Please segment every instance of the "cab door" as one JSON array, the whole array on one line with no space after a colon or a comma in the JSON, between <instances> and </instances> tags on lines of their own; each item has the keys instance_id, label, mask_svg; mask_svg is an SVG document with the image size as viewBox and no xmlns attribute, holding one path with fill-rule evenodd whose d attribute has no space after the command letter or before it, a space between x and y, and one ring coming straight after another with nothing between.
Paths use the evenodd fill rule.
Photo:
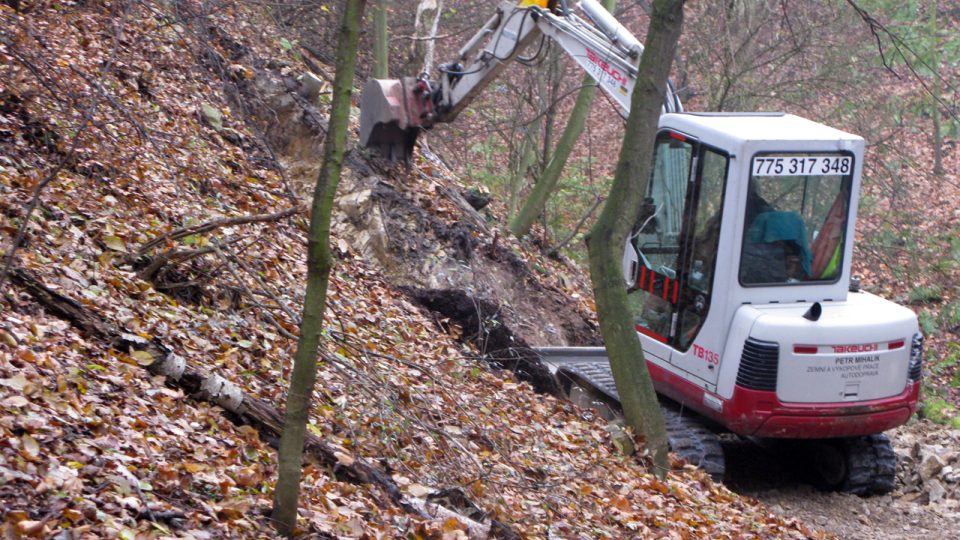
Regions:
<instances>
[{"instance_id":1,"label":"cab door","mask_svg":"<svg viewBox=\"0 0 960 540\"><path fill-rule=\"evenodd\" d=\"M707 338L720 339L719 333L701 333L708 321L713 291L728 161L728 154L680 133L667 130L658 134L655 146L653 168L644 205L630 240L637 261L631 271L628 295L636 329L643 337L645 351L711 383L716 383L722 343L713 343Z\"/></svg>"}]
</instances>

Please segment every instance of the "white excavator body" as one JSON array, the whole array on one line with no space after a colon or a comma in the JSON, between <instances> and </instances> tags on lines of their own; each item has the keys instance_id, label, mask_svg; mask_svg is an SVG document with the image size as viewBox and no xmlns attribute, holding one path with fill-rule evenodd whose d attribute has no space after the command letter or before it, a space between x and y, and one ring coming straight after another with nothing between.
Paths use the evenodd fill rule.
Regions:
<instances>
[{"instance_id":1,"label":"white excavator body","mask_svg":"<svg viewBox=\"0 0 960 540\"><path fill-rule=\"evenodd\" d=\"M922 337L913 311L861 290L852 275L853 244L864 154L863 138L811 121L783 113L686 113L671 85L664 99L646 200L623 252L624 279L636 328L656 390L683 411L693 411L712 426L744 436L821 441L811 452L826 484L862 494L892 490L895 461L888 440L879 433L906 422L917 408L922 367ZM368 82L361 103L361 142L391 159L409 159L418 132L440 122L451 122L513 60L539 37L553 39L596 80L623 113L627 112L643 46L595 0L580 0L581 19L564 0L526 0L518 3L506 1L461 50L457 61L440 66L440 81L422 77ZM547 347L537 350L567 387L581 387L616 406L618 397L603 347ZM679 437L683 449L707 447ZM698 462L712 473L717 474L717 463Z\"/></svg>"}]
</instances>

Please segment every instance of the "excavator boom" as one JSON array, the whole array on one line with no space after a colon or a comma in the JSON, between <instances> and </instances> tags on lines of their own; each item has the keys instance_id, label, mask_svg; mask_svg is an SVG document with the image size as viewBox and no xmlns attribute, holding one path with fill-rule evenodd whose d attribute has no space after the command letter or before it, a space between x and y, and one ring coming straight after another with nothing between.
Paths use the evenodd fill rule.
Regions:
<instances>
[{"instance_id":1,"label":"excavator boom","mask_svg":"<svg viewBox=\"0 0 960 540\"><path fill-rule=\"evenodd\" d=\"M497 11L460 50L456 61L439 66L439 80L431 80L425 75L388 80L370 80L364 87L361 102L360 144L380 152L383 157L392 160L408 160L420 132L440 122L451 122L514 60L521 59L520 54L538 39L551 39L578 63L618 105L624 115L629 111L630 98L643 48L638 40L595 0L580 0L574 7L587 18L580 17L563 1L503 1ZM679 112L683 108L671 86L664 102L664 112Z\"/></svg>"}]
</instances>

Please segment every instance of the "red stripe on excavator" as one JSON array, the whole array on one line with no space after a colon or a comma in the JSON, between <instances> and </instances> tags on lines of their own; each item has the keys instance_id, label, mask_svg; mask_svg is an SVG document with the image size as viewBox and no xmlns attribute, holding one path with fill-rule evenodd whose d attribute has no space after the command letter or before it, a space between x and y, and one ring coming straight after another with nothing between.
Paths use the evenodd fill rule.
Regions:
<instances>
[{"instance_id":1,"label":"red stripe on excavator","mask_svg":"<svg viewBox=\"0 0 960 540\"><path fill-rule=\"evenodd\" d=\"M670 282L670 278L666 277L664 277L662 295L663 300L668 300L668 294Z\"/></svg>"},{"instance_id":2,"label":"red stripe on excavator","mask_svg":"<svg viewBox=\"0 0 960 540\"><path fill-rule=\"evenodd\" d=\"M657 275L655 272L651 272L649 285L648 286L648 292L651 294L655 294L654 292L654 288L656 280Z\"/></svg>"},{"instance_id":3,"label":"red stripe on excavator","mask_svg":"<svg viewBox=\"0 0 960 540\"><path fill-rule=\"evenodd\" d=\"M673 304L678 304L678 295L679 283L678 281L674 281L673 286Z\"/></svg>"},{"instance_id":4,"label":"red stripe on excavator","mask_svg":"<svg viewBox=\"0 0 960 540\"><path fill-rule=\"evenodd\" d=\"M636 331L642 334L661 342L666 343L667 339L666 337L640 325L635 326Z\"/></svg>"},{"instance_id":5,"label":"red stripe on excavator","mask_svg":"<svg viewBox=\"0 0 960 540\"><path fill-rule=\"evenodd\" d=\"M736 385L732 397L725 400L722 411L717 411L704 405L703 400L705 391L700 385L668 369L648 360L647 365L656 390L677 402L715 420L738 435L784 438L818 438L845 437L878 433L905 423L917 409L920 383L908 383L902 394L864 402L802 404L780 402L775 392L751 390Z\"/></svg>"},{"instance_id":6,"label":"red stripe on excavator","mask_svg":"<svg viewBox=\"0 0 960 540\"><path fill-rule=\"evenodd\" d=\"M686 142L686 138L683 136L677 133L671 131L669 134L670 137L680 141Z\"/></svg>"},{"instance_id":7,"label":"red stripe on excavator","mask_svg":"<svg viewBox=\"0 0 960 540\"><path fill-rule=\"evenodd\" d=\"M637 285L639 289L643 289L647 273L647 269L646 266L642 266L641 269L640 278Z\"/></svg>"}]
</instances>

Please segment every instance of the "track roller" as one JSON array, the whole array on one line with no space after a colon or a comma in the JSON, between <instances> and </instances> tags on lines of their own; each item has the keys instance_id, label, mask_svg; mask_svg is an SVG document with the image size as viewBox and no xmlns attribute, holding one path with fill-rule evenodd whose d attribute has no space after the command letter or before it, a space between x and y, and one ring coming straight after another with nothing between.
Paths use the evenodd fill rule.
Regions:
<instances>
[{"instance_id":1,"label":"track roller","mask_svg":"<svg viewBox=\"0 0 960 540\"><path fill-rule=\"evenodd\" d=\"M811 441L806 452L815 485L821 489L848 492L863 496L889 493L894 489L896 481L896 456L888 437L882 433L868 436Z\"/></svg>"}]
</instances>

